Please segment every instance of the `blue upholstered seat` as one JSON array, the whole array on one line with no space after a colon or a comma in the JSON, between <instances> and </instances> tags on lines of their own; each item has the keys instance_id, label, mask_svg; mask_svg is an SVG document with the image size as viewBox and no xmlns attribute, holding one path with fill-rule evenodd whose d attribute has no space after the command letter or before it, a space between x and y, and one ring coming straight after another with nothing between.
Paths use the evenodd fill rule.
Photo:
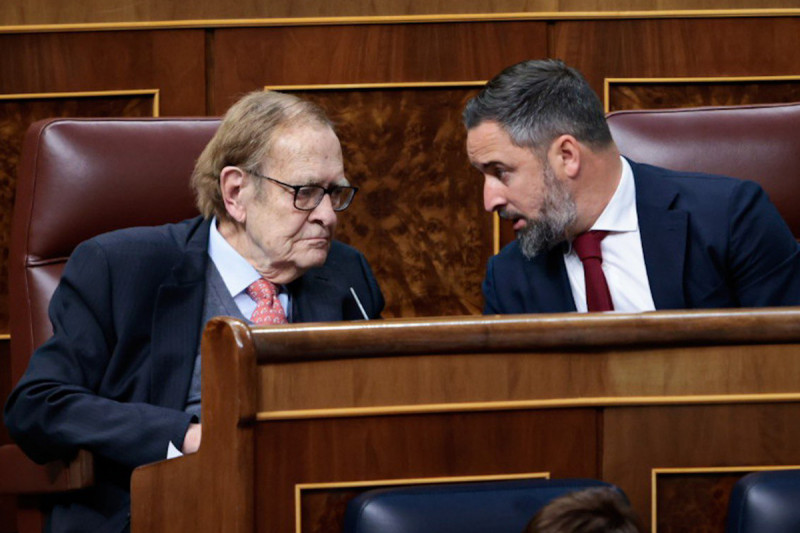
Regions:
<instances>
[{"instance_id":1,"label":"blue upholstered seat","mask_svg":"<svg viewBox=\"0 0 800 533\"><path fill-rule=\"evenodd\" d=\"M749 474L738 481L732 492L729 506L726 531L730 533L800 533L800 470L783 470L781 471L766 471Z\"/></svg>"},{"instance_id":2,"label":"blue upholstered seat","mask_svg":"<svg viewBox=\"0 0 800 533\"><path fill-rule=\"evenodd\" d=\"M509 481L420 485L368 491L356 497L349 503L345 517L344 533L521 533L534 514L542 507L555 498L571 492L593 487L611 486L601 481L586 479L535 479Z\"/></svg>"}]
</instances>

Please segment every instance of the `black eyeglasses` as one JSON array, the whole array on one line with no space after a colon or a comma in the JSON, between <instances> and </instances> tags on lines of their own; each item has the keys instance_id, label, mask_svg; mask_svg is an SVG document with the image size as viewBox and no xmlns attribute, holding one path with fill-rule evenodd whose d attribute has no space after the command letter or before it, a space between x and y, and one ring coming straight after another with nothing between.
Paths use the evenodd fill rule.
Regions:
<instances>
[{"instance_id":1,"label":"black eyeglasses","mask_svg":"<svg viewBox=\"0 0 800 533\"><path fill-rule=\"evenodd\" d=\"M333 185L327 188L317 185L291 185L261 174L256 171L247 171L251 174L259 178L264 179L285 187L294 191L294 207L300 210L306 211L310 211L314 209L321 203L324 196L328 194L330 197L333 210L338 212L343 211L349 207L358 189L358 187Z\"/></svg>"}]
</instances>

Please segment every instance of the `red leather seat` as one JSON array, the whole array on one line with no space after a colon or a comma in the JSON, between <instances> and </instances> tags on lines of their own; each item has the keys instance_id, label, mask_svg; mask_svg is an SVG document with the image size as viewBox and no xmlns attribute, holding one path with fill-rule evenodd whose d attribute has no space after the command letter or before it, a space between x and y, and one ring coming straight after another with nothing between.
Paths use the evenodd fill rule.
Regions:
<instances>
[{"instance_id":1,"label":"red leather seat","mask_svg":"<svg viewBox=\"0 0 800 533\"><path fill-rule=\"evenodd\" d=\"M9 262L11 357L12 381L16 382L24 371L33 350L53 333L46 309L68 258L79 243L95 235L124 227L163 224L197 215L189 181L196 159L219 125L219 120L211 118L155 118L151 119L51 119L33 124L26 134L19 166ZM82 453L70 464L37 465L26 458L15 445L0 446L0 493L35 494L79 488L92 482L92 462L89 453ZM42 531L41 513L26 498L18 511L18 532Z\"/></svg>"},{"instance_id":2,"label":"red leather seat","mask_svg":"<svg viewBox=\"0 0 800 533\"><path fill-rule=\"evenodd\" d=\"M796 133L800 120L800 103L778 104L651 110L621 111L608 114L608 122L613 136L622 154L638 162L647 163L672 169L720 174L756 181L765 189L795 236L800 238L800 211L796 207L800 199L800 136Z\"/></svg>"}]
</instances>

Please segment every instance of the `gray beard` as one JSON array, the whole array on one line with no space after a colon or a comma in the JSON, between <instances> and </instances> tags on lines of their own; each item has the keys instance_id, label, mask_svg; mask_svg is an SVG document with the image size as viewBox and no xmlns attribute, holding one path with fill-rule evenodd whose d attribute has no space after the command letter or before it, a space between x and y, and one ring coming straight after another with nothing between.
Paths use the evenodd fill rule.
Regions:
<instances>
[{"instance_id":1,"label":"gray beard","mask_svg":"<svg viewBox=\"0 0 800 533\"><path fill-rule=\"evenodd\" d=\"M540 213L536 220L527 218L525 226L517 232L517 238L520 244L521 251L526 258L531 259L543 251L549 250L566 240L567 229L573 224L577 217L577 207L566 186L556 178L551 168L547 165L543 170L546 189L545 196L542 201Z\"/></svg>"}]
</instances>

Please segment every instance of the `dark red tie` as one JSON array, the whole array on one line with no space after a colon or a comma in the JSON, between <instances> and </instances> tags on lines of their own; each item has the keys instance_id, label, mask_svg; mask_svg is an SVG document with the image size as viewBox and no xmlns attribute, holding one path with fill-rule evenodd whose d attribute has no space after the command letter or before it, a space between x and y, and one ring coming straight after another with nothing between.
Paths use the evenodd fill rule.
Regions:
<instances>
[{"instance_id":1,"label":"dark red tie","mask_svg":"<svg viewBox=\"0 0 800 533\"><path fill-rule=\"evenodd\" d=\"M603 231L590 231L578 235L574 240L572 245L583 264L585 278L587 305L588 311L610 311L614 309L607 283L602 267L601 242L609 232Z\"/></svg>"}]
</instances>

